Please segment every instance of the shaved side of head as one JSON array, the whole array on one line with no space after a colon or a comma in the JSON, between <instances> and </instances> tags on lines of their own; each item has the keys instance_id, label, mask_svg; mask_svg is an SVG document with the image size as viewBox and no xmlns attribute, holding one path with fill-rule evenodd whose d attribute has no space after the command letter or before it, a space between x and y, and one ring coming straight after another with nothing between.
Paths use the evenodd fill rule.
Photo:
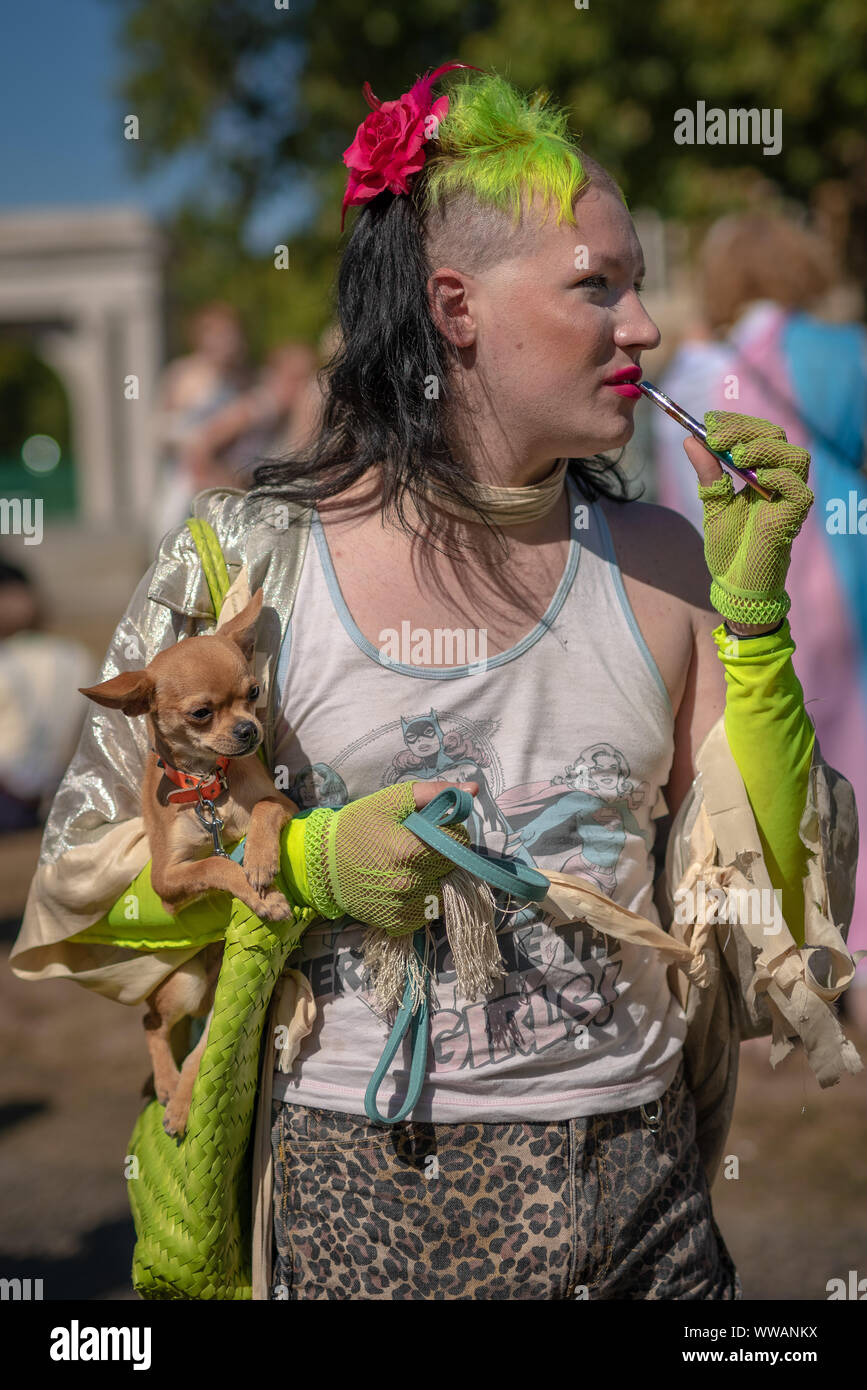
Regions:
<instances>
[{"instance_id":1,"label":"shaved side of head","mask_svg":"<svg viewBox=\"0 0 867 1390\"><path fill-rule=\"evenodd\" d=\"M532 250L539 228L550 214L550 208L540 209L539 199L528 199L524 190L518 219L510 210L480 202L470 190L462 190L453 197L428 210L423 217L424 248L429 272L446 265L477 275L507 259L519 257ZM624 202L623 194L612 176L595 160L582 153L581 161L586 177L575 198L575 204L590 187L602 188Z\"/></svg>"}]
</instances>

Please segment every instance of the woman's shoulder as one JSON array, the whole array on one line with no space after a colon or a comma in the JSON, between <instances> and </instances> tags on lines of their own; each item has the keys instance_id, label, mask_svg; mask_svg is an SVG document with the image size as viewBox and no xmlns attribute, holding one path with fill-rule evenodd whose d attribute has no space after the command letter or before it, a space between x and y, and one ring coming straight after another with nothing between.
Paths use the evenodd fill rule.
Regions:
<instances>
[{"instance_id":1,"label":"woman's shoulder","mask_svg":"<svg viewBox=\"0 0 867 1390\"><path fill-rule=\"evenodd\" d=\"M603 497L599 502L609 526L618 564L623 572L638 580L666 590L687 603L705 607L710 581L705 558L703 537L690 520L675 510L657 503L637 501L622 504Z\"/></svg>"},{"instance_id":2,"label":"woman's shoulder","mask_svg":"<svg viewBox=\"0 0 867 1390\"><path fill-rule=\"evenodd\" d=\"M235 488L211 488L198 493L191 502L191 516L210 523L225 553L242 559L251 552L258 553L262 546L273 548L276 534L285 538L295 532L302 534L311 515L310 509L273 493Z\"/></svg>"},{"instance_id":3,"label":"woman's shoulder","mask_svg":"<svg viewBox=\"0 0 867 1390\"><path fill-rule=\"evenodd\" d=\"M614 538L615 532L641 548L653 549L661 544L672 544L688 548L702 547L702 538L700 533L689 519L672 508L654 502L634 501L622 503L603 496L599 502Z\"/></svg>"},{"instance_id":4,"label":"woman's shoulder","mask_svg":"<svg viewBox=\"0 0 867 1390\"><path fill-rule=\"evenodd\" d=\"M201 547L218 547L232 583L241 568L246 565L252 588L264 584L269 588L285 582L285 576L303 556L309 513L295 504L236 488L211 488L195 495L190 506L191 519L206 522L213 534L199 532L197 537L185 522L164 535L150 575L147 597L189 617L206 618L213 614L212 602L202 561Z\"/></svg>"}]
</instances>

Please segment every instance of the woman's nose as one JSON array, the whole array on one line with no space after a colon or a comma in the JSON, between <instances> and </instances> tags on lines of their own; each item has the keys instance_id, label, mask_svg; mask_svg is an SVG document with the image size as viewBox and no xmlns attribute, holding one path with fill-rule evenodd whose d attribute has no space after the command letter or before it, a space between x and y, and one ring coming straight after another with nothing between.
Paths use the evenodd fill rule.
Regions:
<instances>
[{"instance_id":1,"label":"woman's nose","mask_svg":"<svg viewBox=\"0 0 867 1390\"><path fill-rule=\"evenodd\" d=\"M625 349L639 347L643 350L651 350L659 346L661 339L660 331L642 303L637 293L633 292L623 306L621 321L615 330L615 340L618 346Z\"/></svg>"}]
</instances>

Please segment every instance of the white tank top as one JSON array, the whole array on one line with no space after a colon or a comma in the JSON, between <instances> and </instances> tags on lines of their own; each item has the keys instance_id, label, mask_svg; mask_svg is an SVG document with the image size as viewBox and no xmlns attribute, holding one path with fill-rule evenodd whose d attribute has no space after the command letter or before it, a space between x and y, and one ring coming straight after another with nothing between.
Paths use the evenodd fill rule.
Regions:
<instances>
[{"instance_id":1,"label":"white tank top","mask_svg":"<svg viewBox=\"0 0 867 1390\"><path fill-rule=\"evenodd\" d=\"M673 713L667 690L630 609L602 510L583 499L569 478L572 523L567 566L543 620L508 651L487 659L468 633L462 666L445 636L410 629L382 637L385 655L358 630L340 592L323 529L315 514L292 620L277 664L282 706L275 764L286 769L286 789L300 806L338 806L401 780L477 781L480 789L467 827L473 847L584 877L618 903L659 923L652 897L654 820L666 810L659 790L668 780L673 754ZM498 917L500 951L508 972L489 997L469 1003L458 994L444 926L435 922L437 1008L432 1014L426 1083L411 1117L418 1121L554 1121L637 1106L659 1098L675 1077L687 1025L656 952L602 936L582 923L556 927L534 906L515 917ZM376 1011L362 968L363 927L347 917L308 928L290 964L308 975L319 1010L291 1074L274 1073L276 1099L363 1115L365 1091L390 1034L390 1023ZM378 1093L379 1113L394 1114L406 1093L410 1058L408 1033ZM442 661L433 669L413 662Z\"/></svg>"}]
</instances>

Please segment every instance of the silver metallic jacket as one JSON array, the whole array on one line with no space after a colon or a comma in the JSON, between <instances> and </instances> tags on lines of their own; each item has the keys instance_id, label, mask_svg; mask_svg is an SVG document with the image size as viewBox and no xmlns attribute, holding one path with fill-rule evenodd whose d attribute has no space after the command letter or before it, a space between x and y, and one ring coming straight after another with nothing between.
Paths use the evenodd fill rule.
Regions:
<instances>
[{"instance_id":1,"label":"silver metallic jacket","mask_svg":"<svg viewBox=\"0 0 867 1390\"><path fill-rule=\"evenodd\" d=\"M856 1050L844 1036L831 1005L851 981L855 966L844 945L853 907L858 825L852 786L823 760L816 742L800 836L811 852L804 886L806 945L799 949L786 928L774 935L737 919L737 907L715 924L700 905L687 922L673 909L693 884L715 885L733 899L749 888L772 890L755 821L720 718L696 754L696 777L672 825L656 896L663 927L705 961L703 987L672 966L670 980L687 1014L686 1064L698 1111L698 1139L710 1176L716 1171L731 1118L740 1038L773 1033L772 1064L776 1065L799 1037L822 1087L862 1068ZM69 940L102 918L150 858L139 809L146 740L145 723L94 705L50 813L21 931L13 949L13 971L25 980L65 976L122 1003L136 1004L196 950L196 946L145 951L104 943ZM279 696L275 675L309 536L309 511L239 490L213 489L197 495L192 513L209 521L217 533L233 585L224 608L250 590L265 588L257 655L266 756L273 767ZM118 625L101 670L100 680L148 663L156 653L180 639L214 630L215 612L193 538L185 525L168 533ZM623 915L623 910L611 903L612 921Z\"/></svg>"}]
</instances>

